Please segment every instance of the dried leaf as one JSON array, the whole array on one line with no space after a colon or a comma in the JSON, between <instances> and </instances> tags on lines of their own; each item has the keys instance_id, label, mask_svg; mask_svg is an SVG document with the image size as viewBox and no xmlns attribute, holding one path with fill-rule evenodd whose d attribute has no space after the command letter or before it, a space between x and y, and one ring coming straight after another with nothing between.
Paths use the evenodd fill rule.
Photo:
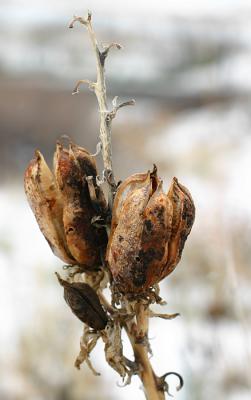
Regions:
<instances>
[{"instance_id":1,"label":"dried leaf","mask_svg":"<svg viewBox=\"0 0 251 400\"><path fill-rule=\"evenodd\" d=\"M85 362L95 376L99 376L100 374L94 368L89 358L90 354L95 347L100 336L99 334L95 333L89 331L88 327L84 327L84 331L82 336L80 340L80 352L78 356L75 361L75 368L80 369L81 364Z\"/></svg>"},{"instance_id":2,"label":"dried leaf","mask_svg":"<svg viewBox=\"0 0 251 400\"><path fill-rule=\"evenodd\" d=\"M111 367L124 379L129 371L126 366L126 360L123 355L123 349L121 337L121 330L120 326L118 322L114 322L114 325L108 325L102 337L105 344L105 352L106 360Z\"/></svg>"}]
</instances>

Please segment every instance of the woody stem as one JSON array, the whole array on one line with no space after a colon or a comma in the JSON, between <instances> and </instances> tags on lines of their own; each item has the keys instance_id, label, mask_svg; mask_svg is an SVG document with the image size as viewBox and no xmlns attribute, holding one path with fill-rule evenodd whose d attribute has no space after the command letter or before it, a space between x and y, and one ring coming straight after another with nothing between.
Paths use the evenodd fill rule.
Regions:
<instances>
[{"instance_id":1,"label":"woody stem","mask_svg":"<svg viewBox=\"0 0 251 400\"><path fill-rule=\"evenodd\" d=\"M87 25L87 29L95 52L96 58L97 76L97 80L94 87L95 94L98 102L100 115L100 138L102 145L102 154L106 176L108 183L108 200L110 209L112 209L114 193L116 186L113 170L112 159L112 153L111 130L111 120L109 117L109 113L107 103L106 87L105 76L105 59L102 59L102 54L99 49L97 40L90 19Z\"/></svg>"},{"instance_id":2,"label":"woody stem","mask_svg":"<svg viewBox=\"0 0 251 400\"><path fill-rule=\"evenodd\" d=\"M144 387L145 395L147 400L165 400L165 395L163 389L160 387L158 387L158 381L150 362L148 354L148 348L147 344L148 338L148 324L149 320L148 313L148 306L147 308L140 302L136 307L136 317L137 323L130 321L126 324L125 329L130 340L133 349L135 360L139 367L139 371L138 374L141 380Z\"/></svg>"},{"instance_id":3,"label":"woody stem","mask_svg":"<svg viewBox=\"0 0 251 400\"><path fill-rule=\"evenodd\" d=\"M111 210L112 210L113 200L116 189L116 185L113 171L112 158L111 129L112 118L110 116L111 112L108 110L106 90L105 73L105 60L108 53L108 50L101 51L98 44L95 33L92 26L91 18L91 14L89 11L88 16L85 20L81 17L74 17L70 25L71 28L76 21L86 26L96 57L97 81L95 82L90 82L88 81L90 89L94 90L98 102L100 115L100 139L102 147L102 153L105 177L108 183L108 202Z\"/></svg>"}]
</instances>

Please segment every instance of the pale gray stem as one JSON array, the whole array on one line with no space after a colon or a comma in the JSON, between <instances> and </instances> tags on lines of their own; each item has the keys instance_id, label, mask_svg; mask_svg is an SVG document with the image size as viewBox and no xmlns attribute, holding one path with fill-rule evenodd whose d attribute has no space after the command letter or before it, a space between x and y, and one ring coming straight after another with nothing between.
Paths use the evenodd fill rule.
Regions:
<instances>
[{"instance_id":1,"label":"pale gray stem","mask_svg":"<svg viewBox=\"0 0 251 400\"><path fill-rule=\"evenodd\" d=\"M125 102L116 107L111 111L108 110L106 91L105 74L105 60L111 48L115 47L120 50L121 46L117 43L112 43L105 47L103 51L100 50L91 21L91 13L89 12L86 19L75 16L69 26L71 29L76 21L86 26L96 57L97 77L97 82L92 82L85 80L78 81L73 93L77 93L80 84L85 83L89 84L89 88L95 92L99 106L100 118L100 138L102 146L102 154L105 171L105 176L108 183L108 200L110 208L112 211L113 200L116 190L116 184L113 171L112 158L111 131L112 121L115 116L118 109L126 105L133 105L134 101Z\"/></svg>"}]
</instances>

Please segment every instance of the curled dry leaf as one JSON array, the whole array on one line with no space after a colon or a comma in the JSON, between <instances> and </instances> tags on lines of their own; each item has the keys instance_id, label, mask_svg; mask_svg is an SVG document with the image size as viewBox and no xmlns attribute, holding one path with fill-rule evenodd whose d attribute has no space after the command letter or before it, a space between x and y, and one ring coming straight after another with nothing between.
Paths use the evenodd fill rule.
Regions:
<instances>
[{"instance_id":1,"label":"curled dry leaf","mask_svg":"<svg viewBox=\"0 0 251 400\"><path fill-rule=\"evenodd\" d=\"M109 325L107 327L103 334L102 338L105 343L105 355L107 363L124 379L129 372L129 369L127 369L125 356L124 358L123 353L123 349L121 335L121 329L120 325L116 320Z\"/></svg>"},{"instance_id":2,"label":"curled dry leaf","mask_svg":"<svg viewBox=\"0 0 251 400\"><path fill-rule=\"evenodd\" d=\"M99 332L95 333L94 332L90 332L89 328L86 325L84 328L83 334L80 340L80 351L75 361L75 368L80 369L82 363L86 362L87 365L96 377L100 375L95 369L92 364L90 360L90 354L95 347L100 336Z\"/></svg>"},{"instance_id":3,"label":"curled dry leaf","mask_svg":"<svg viewBox=\"0 0 251 400\"><path fill-rule=\"evenodd\" d=\"M194 204L191 195L185 187L179 184L178 180L174 178L167 195L163 192L162 183L158 177L156 167L152 173L131 175L119 188L115 198L112 220L111 234L109 239L106 256L110 268L115 282L120 291L125 294L144 292L151 286L157 283L173 271L180 259L185 242L193 224L195 212Z\"/></svg>"},{"instance_id":4,"label":"curled dry leaf","mask_svg":"<svg viewBox=\"0 0 251 400\"><path fill-rule=\"evenodd\" d=\"M101 188L96 183L97 169L95 160L87 150L71 143L68 149L59 144L57 146L54 159L54 166L55 174L53 175L40 152L37 151L35 157L26 168L24 183L27 197L41 230L55 254L68 264L80 264L91 268L101 265L100 251L106 246L107 238L105 228L95 227L92 223L93 218L97 218L105 215L107 207L104 195Z\"/></svg>"},{"instance_id":5,"label":"curled dry leaf","mask_svg":"<svg viewBox=\"0 0 251 400\"><path fill-rule=\"evenodd\" d=\"M74 314L78 318L89 326L97 331L102 330L106 327L108 320L107 315L102 307L98 296L91 286L85 283L80 282L76 282L70 283L62 279L58 273L55 273L58 279L60 284L64 287L64 298L66 302L69 306Z\"/></svg>"}]
</instances>

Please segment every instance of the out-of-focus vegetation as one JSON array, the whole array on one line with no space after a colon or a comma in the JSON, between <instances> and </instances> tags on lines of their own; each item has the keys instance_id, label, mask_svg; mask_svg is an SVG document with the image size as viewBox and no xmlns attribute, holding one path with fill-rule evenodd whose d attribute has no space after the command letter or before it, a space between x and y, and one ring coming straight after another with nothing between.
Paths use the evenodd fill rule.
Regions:
<instances>
[{"instance_id":1,"label":"out-of-focus vegetation","mask_svg":"<svg viewBox=\"0 0 251 400\"><path fill-rule=\"evenodd\" d=\"M153 363L157 371L178 370L185 378L185 388L175 398L189 400L214 399L245 400L250 398L251 336L250 314L251 308L250 234L251 229L250 184L251 119L250 115L251 93L250 63L251 57L251 7L246 2L238 1L225 2L205 1L205 6L194 0L190 8L182 2L170 2L170 8L158 1L155 9L146 4L132 11L119 0L114 7L108 1L106 7L96 1L85 5L93 10L95 27L99 37L123 43L125 50L111 53L107 65L108 90L111 97L136 98L136 107L121 110L114 124L113 144L115 173L119 180L132 173L149 169L156 163L166 186L174 175L191 190L197 209L195 225L187 243L182 261L174 273L161 284L163 296L168 300L167 312L181 312L182 318L168 322L152 320L150 334L154 354ZM75 12L83 13L83 4L78 1L71 3L51 1L37 6L27 0L3 2L0 18L0 131L1 139L0 156L2 185L0 195L0 320L1 324L0 339L0 397L4 400L38 399L61 400L131 398L145 397L137 389L139 382L134 378L132 387L116 388L117 376L108 370L97 350L94 359L95 367L102 373L101 377L92 377L85 366L80 373L73 366L82 325L66 310L61 291L52 273L62 266L54 258L38 229L24 197L22 186L22 174L36 147L50 160L57 140L63 134L69 135L77 143L95 151L98 133L97 107L94 96L84 88L78 96L70 96L76 80L95 77L93 56L84 29L67 30L67 23Z\"/></svg>"}]
</instances>

